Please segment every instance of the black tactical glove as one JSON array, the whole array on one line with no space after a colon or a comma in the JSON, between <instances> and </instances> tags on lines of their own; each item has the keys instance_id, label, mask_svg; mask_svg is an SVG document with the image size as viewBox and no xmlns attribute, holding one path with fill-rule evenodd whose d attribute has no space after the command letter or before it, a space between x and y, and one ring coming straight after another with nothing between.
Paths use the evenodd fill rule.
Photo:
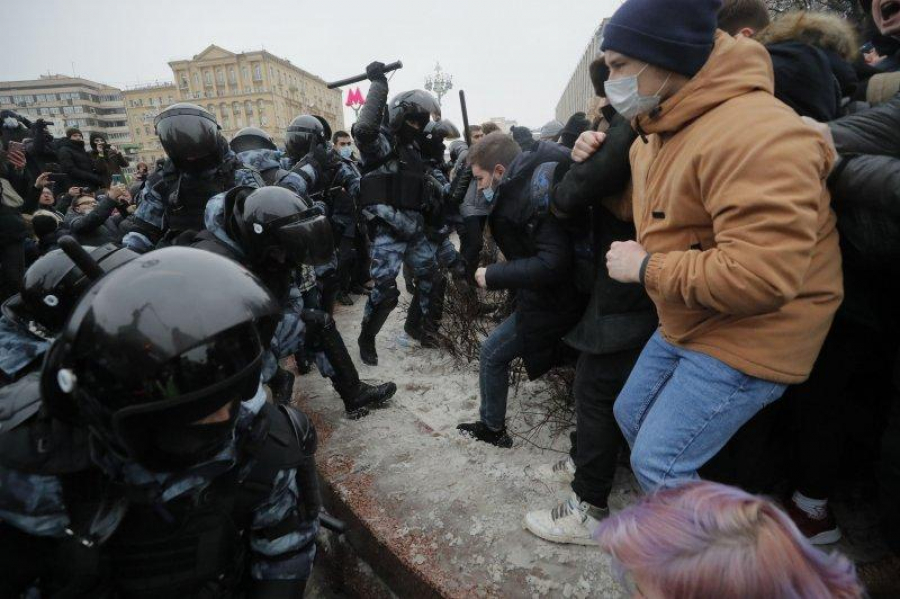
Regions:
<instances>
[{"instance_id":1,"label":"black tactical glove","mask_svg":"<svg viewBox=\"0 0 900 599\"><path fill-rule=\"evenodd\" d=\"M381 62L376 61L366 66L366 74L368 79L373 82L376 81L387 81L384 71L385 64Z\"/></svg>"},{"instance_id":2,"label":"black tactical glove","mask_svg":"<svg viewBox=\"0 0 900 599\"><path fill-rule=\"evenodd\" d=\"M457 206L461 205L464 200L469 187L473 178L471 166L466 166L461 168L459 172L451 184L450 197L452 203Z\"/></svg>"}]
</instances>

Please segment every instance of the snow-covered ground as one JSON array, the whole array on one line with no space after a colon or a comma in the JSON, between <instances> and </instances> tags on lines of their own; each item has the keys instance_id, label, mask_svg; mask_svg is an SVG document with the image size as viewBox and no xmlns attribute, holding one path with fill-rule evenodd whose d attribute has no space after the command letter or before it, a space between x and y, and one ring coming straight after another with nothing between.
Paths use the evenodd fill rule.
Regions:
<instances>
[{"instance_id":1,"label":"snow-covered ground","mask_svg":"<svg viewBox=\"0 0 900 599\"><path fill-rule=\"evenodd\" d=\"M529 438L514 437L514 448L505 450L460 437L455 428L459 422L477 420L479 398L477 364L462 367L441 351L421 348L402 337L404 310L395 310L377 341L380 362L378 367L368 367L360 363L356 344L365 298L359 298L353 307L340 307L334 317L364 380L396 382L399 391L389 406L355 422L344 418L341 404L328 381L314 373L299 379L296 388L302 407L321 416L327 427L318 457L320 463L345 477L348 496L362 488L369 508L364 515L412 564L443 584L453 596L618 597L622 591L611 576L608 560L595 548L557 545L538 539L522 528L522 519L527 509L550 508L570 494L570 488L535 481L529 473L532 466L559 459L568 448L568 433L545 426L534 429L547 389L543 382L522 382L510 396L508 424L512 432ZM630 474L623 469L610 503L615 510L633 500L637 491Z\"/></svg>"}]
</instances>

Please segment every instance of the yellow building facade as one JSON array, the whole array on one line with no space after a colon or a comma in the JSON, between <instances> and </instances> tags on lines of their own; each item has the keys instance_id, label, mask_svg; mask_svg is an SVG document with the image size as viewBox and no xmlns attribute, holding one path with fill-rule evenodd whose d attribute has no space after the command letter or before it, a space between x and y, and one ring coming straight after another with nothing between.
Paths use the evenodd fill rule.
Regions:
<instances>
[{"instance_id":1,"label":"yellow building facade","mask_svg":"<svg viewBox=\"0 0 900 599\"><path fill-rule=\"evenodd\" d=\"M328 90L325 81L297 67L287 60L273 55L263 50L240 53L234 53L212 44L192 59L169 62L175 83L163 83L126 90L124 96L129 128L134 142L139 145L138 158L152 167L152 162L165 155L155 134L153 122L160 111L175 102L189 102L203 107L215 116L226 139L231 139L239 129L249 126L259 127L270 134L277 145L283 147L285 129L293 118L302 114L314 114L324 117L334 130L345 129L341 90Z\"/></svg>"}]
</instances>

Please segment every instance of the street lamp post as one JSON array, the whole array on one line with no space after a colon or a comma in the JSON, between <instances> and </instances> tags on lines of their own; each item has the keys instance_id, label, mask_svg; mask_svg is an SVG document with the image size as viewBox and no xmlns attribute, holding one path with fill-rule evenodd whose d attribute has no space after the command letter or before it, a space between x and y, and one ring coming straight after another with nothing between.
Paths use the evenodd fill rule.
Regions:
<instances>
[{"instance_id":1,"label":"street lamp post","mask_svg":"<svg viewBox=\"0 0 900 599\"><path fill-rule=\"evenodd\" d=\"M437 62L435 68L434 75L428 75L425 79L425 89L433 93L437 96L438 104L441 104L442 97L453 88L452 75L443 71L441 65Z\"/></svg>"}]
</instances>

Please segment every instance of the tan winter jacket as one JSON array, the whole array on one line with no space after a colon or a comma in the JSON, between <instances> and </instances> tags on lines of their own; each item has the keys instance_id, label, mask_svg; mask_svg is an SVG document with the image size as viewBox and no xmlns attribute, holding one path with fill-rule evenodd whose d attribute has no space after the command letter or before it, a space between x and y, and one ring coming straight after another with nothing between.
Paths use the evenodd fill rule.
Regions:
<instances>
[{"instance_id":1,"label":"tan winter jacket","mask_svg":"<svg viewBox=\"0 0 900 599\"><path fill-rule=\"evenodd\" d=\"M658 310L662 335L671 343L713 356L748 375L780 383L799 383L807 378L843 296L841 262L835 220L825 182L833 157L822 139L785 105L774 98L772 67L767 51L755 41L733 38L719 31L710 61L683 89L663 103L659 112L638 118L635 126L646 134L646 143L639 138L632 147L633 213L639 241L652 255L645 271L645 285Z\"/></svg>"}]
</instances>

